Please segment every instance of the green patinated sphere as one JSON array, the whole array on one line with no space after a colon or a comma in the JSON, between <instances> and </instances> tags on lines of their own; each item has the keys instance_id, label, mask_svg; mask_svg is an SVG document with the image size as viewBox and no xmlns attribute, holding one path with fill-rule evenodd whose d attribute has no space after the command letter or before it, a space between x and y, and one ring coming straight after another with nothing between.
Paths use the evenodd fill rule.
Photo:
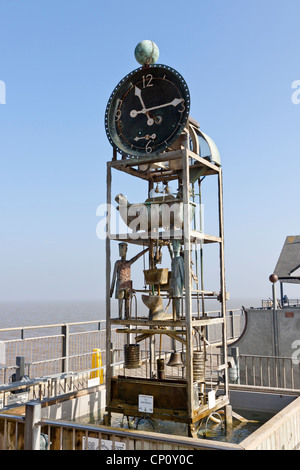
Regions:
<instances>
[{"instance_id":1,"label":"green patinated sphere","mask_svg":"<svg viewBox=\"0 0 300 470\"><path fill-rule=\"evenodd\" d=\"M153 41L148 40L144 40L137 44L137 45L134 52L137 62L142 65L149 65L153 64L158 60L159 54L159 50L157 46Z\"/></svg>"}]
</instances>

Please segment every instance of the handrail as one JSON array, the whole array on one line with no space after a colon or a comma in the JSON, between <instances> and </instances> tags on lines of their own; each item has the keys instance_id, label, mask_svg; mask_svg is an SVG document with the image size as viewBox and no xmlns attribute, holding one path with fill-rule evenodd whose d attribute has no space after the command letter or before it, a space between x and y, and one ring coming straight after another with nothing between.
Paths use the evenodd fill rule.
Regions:
<instances>
[{"instance_id":1,"label":"handrail","mask_svg":"<svg viewBox=\"0 0 300 470\"><path fill-rule=\"evenodd\" d=\"M103 434L116 436L122 438L128 438L136 440L141 439L144 441L158 441L162 443L165 443L192 448L217 450L223 447L227 449L241 450L241 446L237 444L231 444L224 442L218 442L198 440L188 437L172 435L166 435L161 433L147 432L140 432L136 430L124 430L117 428L112 428L108 427L83 424L66 421L56 420L44 418L35 425L46 426L44 425L81 430L87 432L103 433Z\"/></svg>"},{"instance_id":2,"label":"handrail","mask_svg":"<svg viewBox=\"0 0 300 470\"><path fill-rule=\"evenodd\" d=\"M7 414L1 413L0 415L0 419L4 419L16 421L25 422L25 416L15 415L11 414Z\"/></svg>"},{"instance_id":3,"label":"handrail","mask_svg":"<svg viewBox=\"0 0 300 470\"><path fill-rule=\"evenodd\" d=\"M0 328L0 333L5 332L12 331L25 330L36 329L51 328L55 328L65 326L72 326L94 324L106 324L106 320L104 319L102 320L92 320L88 321L72 322L65 322L52 324L40 325L22 326L18 327ZM237 308L235 309L228 309L226 314L230 314L232 312L239 312L243 309ZM220 313L220 310L215 310L211 311L207 311L206 314Z\"/></svg>"},{"instance_id":4,"label":"handrail","mask_svg":"<svg viewBox=\"0 0 300 470\"><path fill-rule=\"evenodd\" d=\"M2 332L11 331L24 330L35 329L50 328L61 327L66 325L70 326L87 324L96 323L106 323L106 320L91 320L91 321L71 322L66 323L66 322L59 323L53 324L42 325L24 326L16 327L4 328L0 328L0 333Z\"/></svg>"}]
</instances>

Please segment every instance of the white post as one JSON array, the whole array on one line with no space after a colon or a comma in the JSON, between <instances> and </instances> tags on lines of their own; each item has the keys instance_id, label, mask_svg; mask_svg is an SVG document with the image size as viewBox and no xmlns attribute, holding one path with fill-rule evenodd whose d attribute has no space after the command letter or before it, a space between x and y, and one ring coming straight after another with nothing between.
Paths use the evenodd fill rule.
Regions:
<instances>
[{"instance_id":1,"label":"white post","mask_svg":"<svg viewBox=\"0 0 300 470\"><path fill-rule=\"evenodd\" d=\"M40 446L41 428L38 424L41 419L41 402L27 402L25 410L25 425L24 448L26 450L40 450Z\"/></svg>"}]
</instances>

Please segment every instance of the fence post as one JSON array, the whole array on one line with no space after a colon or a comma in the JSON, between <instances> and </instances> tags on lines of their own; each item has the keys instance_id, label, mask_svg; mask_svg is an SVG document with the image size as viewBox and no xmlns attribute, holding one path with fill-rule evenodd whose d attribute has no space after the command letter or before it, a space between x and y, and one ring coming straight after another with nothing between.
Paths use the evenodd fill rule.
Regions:
<instances>
[{"instance_id":1,"label":"fence post","mask_svg":"<svg viewBox=\"0 0 300 470\"><path fill-rule=\"evenodd\" d=\"M41 421L41 402L27 402L25 409L25 423L24 450L40 450L41 427L37 424Z\"/></svg>"},{"instance_id":2,"label":"fence post","mask_svg":"<svg viewBox=\"0 0 300 470\"><path fill-rule=\"evenodd\" d=\"M69 326L68 324L64 324L61 328L61 332L63 336L62 343L62 358L63 356L62 365L62 373L67 372L68 372L69 366Z\"/></svg>"},{"instance_id":3,"label":"fence post","mask_svg":"<svg viewBox=\"0 0 300 470\"><path fill-rule=\"evenodd\" d=\"M209 330L209 325L207 325L204 327L205 331L205 337L208 343L210 342L210 337L209 333L210 329Z\"/></svg>"},{"instance_id":4,"label":"fence post","mask_svg":"<svg viewBox=\"0 0 300 470\"><path fill-rule=\"evenodd\" d=\"M230 310L231 323L231 327L232 339L236 338L235 337L234 328L234 311L232 310Z\"/></svg>"},{"instance_id":5,"label":"fence post","mask_svg":"<svg viewBox=\"0 0 300 470\"><path fill-rule=\"evenodd\" d=\"M20 381L21 379L25 374L25 356L16 356L16 371L15 378L16 376L16 381Z\"/></svg>"}]
</instances>

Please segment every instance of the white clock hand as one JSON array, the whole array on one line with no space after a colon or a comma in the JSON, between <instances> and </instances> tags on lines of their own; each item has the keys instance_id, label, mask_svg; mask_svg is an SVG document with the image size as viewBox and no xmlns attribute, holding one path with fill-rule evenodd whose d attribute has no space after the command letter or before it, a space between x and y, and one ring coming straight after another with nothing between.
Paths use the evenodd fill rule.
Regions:
<instances>
[{"instance_id":1,"label":"white clock hand","mask_svg":"<svg viewBox=\"0 0 300 470\"><path fill-rule=\"evenodd\" d=\"M169 106L175 106L173 107L179 106L177 105L181 103L185 100L182 98L173 98L175 99L171 102L161 105L147 109L146 111L151 111L157 109L158 109Z\"/></svg>"},{"instance_id":2,"label":"white clock hand","mask_svg":"<svg viewBox=\"0 0 300 470\"><path fill-rule=\"evenodd\" d=\"M135 94L140 100L141 104L143 108L140 112L146 114L148 118L147 123L150 126L154 124L154 122L153 118L150 117L146 110L145 105L142 98L141 93L143 91L136 86L135 87ZM134 117L136 116L132 116L130 117Z\"/></svg>"},{"instance_id":3,"label":"white clock hand","mask_svg":"<svg viewBox=\"0 0 300 470\"><path fill-rule=\"evenodd\" d=\"M143 110L146 110L145 105L142 98L141 93L141 89L139 89L136 85L135 88L135 94L140 100L141 104L143 108Z\"/></svg>"},{"instance_id":4,"label":"white clock hand","mask_svg":"<svg viewBox=\"0 0 300 470\"><path fill-rule=\"evenodd\" d=\"M143 139L148 140L153 139L153 141L156 137L156 134L154 133L151 135L147 134L147 135L139 137L138 136L133 139L136 141Z\"/></svg>"},{"instance_id":5,"label":"white clock hand","mask_svg":"<svg viewBox=\"0 0 300 470\"><path fill-rule=\"evenodd\" d=\"M175 99L171 102L160 105L146 109L144 107L141 111L133 110L130 112L130 116L134 118L139 114L144 113L142 114L146 114L150 111L154 111L152 110L158 109L169 106L175 106L173 107L179 106L177 105L181 103L185 100L182 98L173 98Z\"/></svg>"}]
</instances>

